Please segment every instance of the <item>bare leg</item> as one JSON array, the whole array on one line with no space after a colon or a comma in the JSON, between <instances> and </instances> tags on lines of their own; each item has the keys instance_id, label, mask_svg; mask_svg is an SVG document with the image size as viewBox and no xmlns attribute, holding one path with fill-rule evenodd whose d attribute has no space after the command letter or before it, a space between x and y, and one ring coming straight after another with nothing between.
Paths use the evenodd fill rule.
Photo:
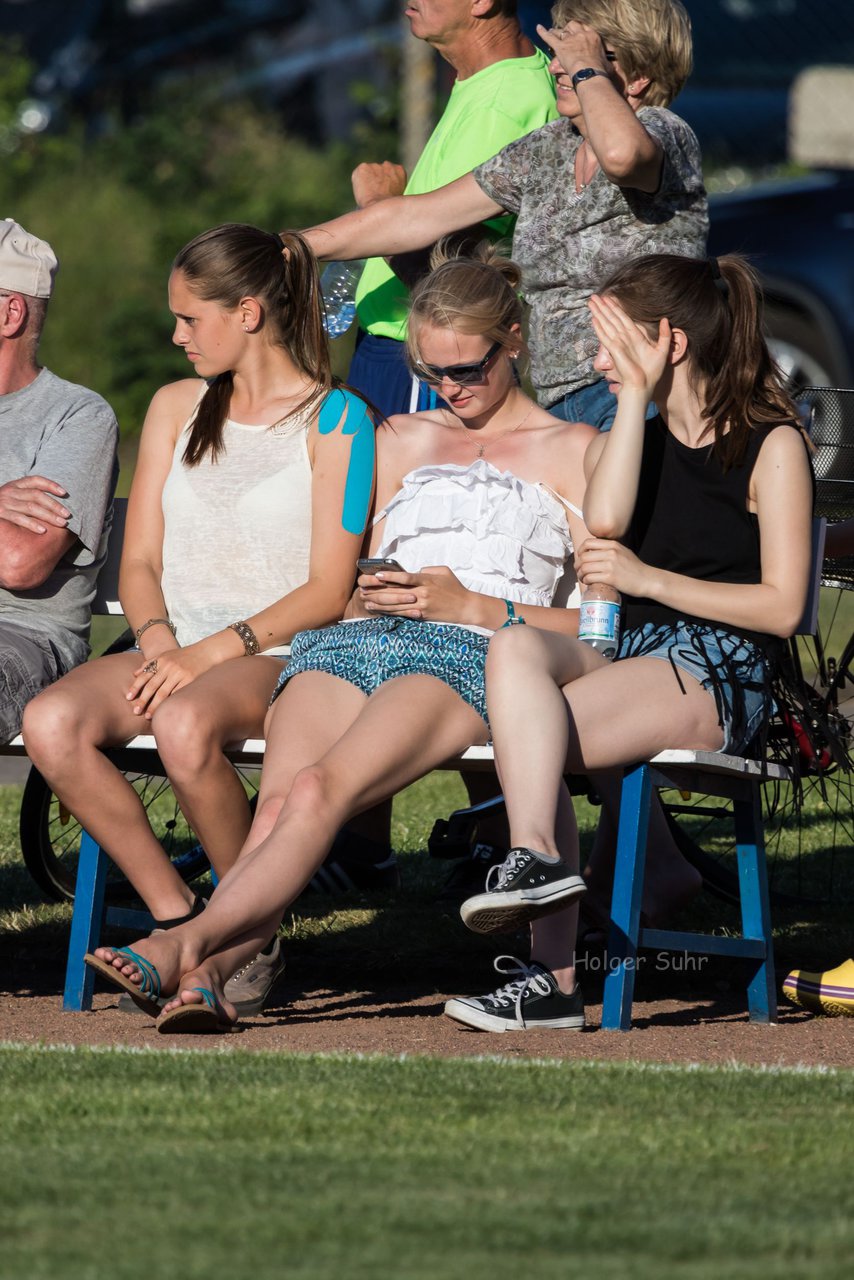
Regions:
<instances>
[{"instance_id":1,"label":"bare leg","mask_svg":"<svg viewBox=\"0 0 854 1280\"><path fill-rule=\"evenodd\" d=\"M576 986L575 961L575 944L577 933L579 905L576 901L563 910L534 922L531 927L531 960L539 963L551 971L561 990L569 995ZM578 832L572 800L565 785L561 783L558 797L556 831L552 849L543 850L560 854L574 872L578 870Z\"/></svg>"},{"instance_id":2,"label":"bare leg","mask_svg":"<svg viewBox=\"0 0 854 1280\"><path fill-rule=\"evenodd\" d=\"M152 728L166 772L184 813L199 838L220 880L233 864L248 835L251 823L249 804L241 780L223 750L229 743L262 735L267 708L283 664L280 660L259 656L250 661L240 658L218 665L166 700L153 715Z\"/></svg>"},{"instance_id":3,"label":"bare leg","mask_svg":"<svg viewBox=\"0 0 854 1280\"><path fill-rule=\"evenodd\" d=\"M120 745L131 739L148 723L135 716L125 696L140 661L139 653L125 653L106 656L76 668L29 703L25 711L23 729L28 754L60 799L128 877L156 919L171 919L185 914L193 903L194 893L181 879L155 837L136 791L99 748Z\"/></svg>"},{"instance_id":4,"label":"bare leg","mask_svg":"<svg viewBox=\"0 0 854 1280\"><path fill-rule=\"evenodd\" d=\"M515 628L491 647L487 673L490 719L508 805L513 840L551 854L559 849L554 834L563 773L602 770L648 758L669 745L716 750L723 740L712 696L695 680L683 674L684 695L668 664L656 659L631 659L612 665L601 663L584 673L579 671L582 645L540 632L527 634ZM570 964L575 941L567 931L564 969ZM535 950L540 954L542 921L533 929ZM563 853L566 859L577 858L577 838L569 835L575 851ZM546 943L554 960L554 935ZM555 681L573 680L559 691ZM554 931L557 917L545 926Z\"/></svg>"},{"instance_id":5,"label":"bare leg","mask_svg":"<svg viewBox=\"0 0 854 1280\"><path fill-rule=\"evenodd\" d=\"M324 724L350 720L349 726L326 753L297 774L283 803L262 785L262 799L249 843L269 825L273 810L280 809L268 834L253 848L244 853L216 891L207 910L193 922L136 945L142 954L158 966L166 988L204 986L221 993L223 979L256 951L259 937L295 898L325 856L335 832L349 816L387 797L474 742L484 742L487 730L481 718L449 688L430 676L406 676L384 684L352 717L354 689L320 672L297 677L284 692L274 719L285 713L295 735L308 720ZM134 966L124 966L119 956L115 963L130 975Z\"/></svg>"},{"instance_id":6,"label":"bare leg","mask_svg":"<svg viewBox=\"0 0 854 1280\"><path fill-rule=\"evenodd\" d=\"M496 634L491 643L486 667L489 713L497 763L508 810L512 843L556 856L560 854L556 839L557 817L571 735L571 722L562 686L607 665L603 658L586 644L532 628L515 627ZM562 852L571 869L578 870L577 834Z\"/></svg>"}]
</instances>

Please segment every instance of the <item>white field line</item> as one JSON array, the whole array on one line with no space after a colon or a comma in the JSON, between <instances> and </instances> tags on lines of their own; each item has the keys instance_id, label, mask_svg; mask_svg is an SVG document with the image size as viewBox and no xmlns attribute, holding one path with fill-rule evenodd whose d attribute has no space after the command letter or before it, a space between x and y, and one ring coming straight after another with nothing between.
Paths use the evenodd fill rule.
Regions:
<instances>
[{"instance_id":1,"label":"white field line","mask_svg":"<svg viewBox=\"0 0 854 1280\"><path fill-rule=\"evenodd\" d=\"M807 1064L745 1064L732 1060L724 1064L689 1063L661 1063L633 1060L614 1062L599 1060L569 1060L549 1058L507 1058L497 1053L455 1058L446 1056L433 1058L436 1063L452 1062L456 1065L491 1063L514 1069L531 1067L597 1072L630 1073L657 1075L688 1074L774 1076L850 1076L851 1069ZM96 1055L161 1056L233 1055L240 1052L248 1058L279 1061L287 1059L311 1059L323 1061L361 1061L399 1063L423 1062L428 1055L402 1053L395 1055L354 1051L325 1051L308 1053L238 1050L224 1046L201 1049L178 1047L161 1048L130 1046L36 1044L12 1041L0 1041L0 1052L11 1051L74 1054L79 1052Z\"/></svg>"}]
</instances>

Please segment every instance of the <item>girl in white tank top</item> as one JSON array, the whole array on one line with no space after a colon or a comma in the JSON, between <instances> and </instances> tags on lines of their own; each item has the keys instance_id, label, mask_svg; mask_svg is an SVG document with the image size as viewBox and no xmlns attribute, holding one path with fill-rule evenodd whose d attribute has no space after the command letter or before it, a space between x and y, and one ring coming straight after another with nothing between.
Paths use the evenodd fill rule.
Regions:
<instances>
[{"instance_id":1,"label":"girl in white tank top","mask_svg":"<svg viewBox=\"0 0 854 1280\"><path fill-rule=\"evenodd\" d=\"M30 705L26 730L28 751L59 797L127 875L161 927L200 909L200 903L166 857L128 780L100 751L152 732L173 787L219 878L227 873L250 829L250 811L242 783L222 752L229 742L263 734L266 709L295 633L338 620L351 594L374 481L374 427L362 400L333 386L315 259L298 234L274 235L249 226L226 225L197 236L175 259L169 281L169 302L176 319L173 339L199 375L163 387L153 398L142 432L128 511L119 586L125 614L136 636L136 650L103 657L75 670Z\"/></svg>"}]
</instances>

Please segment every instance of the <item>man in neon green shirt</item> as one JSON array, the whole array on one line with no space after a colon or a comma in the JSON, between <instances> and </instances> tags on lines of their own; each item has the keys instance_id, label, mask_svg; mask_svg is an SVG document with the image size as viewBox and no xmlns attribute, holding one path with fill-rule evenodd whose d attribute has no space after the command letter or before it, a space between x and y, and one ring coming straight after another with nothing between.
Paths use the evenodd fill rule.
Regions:
<instances>
[{"instance_id":1,"label":"man in neon green shirt","mask_svg":"<svg viewBox=\"0 0 854 1280\"><path fill-rule=\"evenodd\" d=\"M403 167L389 163L360 165L353 174L353 193L360 208L393 195L425 193L458 178L514 141L556 117L554 81L548 71L548 59L522 32L517 19L517 0L412 0L405 10L413 35L432 45L457 73L450 99L408 182ZM348 378L350 385L364 393L386 415L427 407L430 390L415 383L406 369L403 350L408 302L408 289L383 258L369 259L360 281L356 297L360 331ZM513 218L505 216L486 223L487 233L496 239L512 234Z\"/></svg>"}]
</instances>

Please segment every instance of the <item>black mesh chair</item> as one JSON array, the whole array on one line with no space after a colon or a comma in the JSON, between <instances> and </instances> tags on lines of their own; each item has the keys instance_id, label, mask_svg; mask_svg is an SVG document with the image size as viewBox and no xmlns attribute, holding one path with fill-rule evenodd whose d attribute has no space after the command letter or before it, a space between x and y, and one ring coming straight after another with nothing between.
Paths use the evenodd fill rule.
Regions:
<instances>
[{"instance_id":1,"label":"black mesh chair","mask_svg":"<svg viewBox=\"0 0 854 1280\"><path fill-rule=\"evenodd\" d=\"M805 425L815 448L813 466L816 479L816 516L824 517L829 524L854 518L854 389L825 388L804 388L799 397ZM822 575L823 585L850 590L854 589L854 555L825 559Z\"/></svg>"}]
</instances>

